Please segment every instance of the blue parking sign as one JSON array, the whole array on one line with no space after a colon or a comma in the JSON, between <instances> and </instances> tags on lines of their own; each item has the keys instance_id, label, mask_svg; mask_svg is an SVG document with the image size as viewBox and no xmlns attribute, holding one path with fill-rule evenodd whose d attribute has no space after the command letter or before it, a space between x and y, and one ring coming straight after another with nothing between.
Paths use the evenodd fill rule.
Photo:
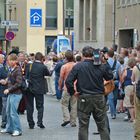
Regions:
<instances>
[{"instance_id":1,"label":"blue parking sign","mask_svg":"<svg viewBox=\"0 0 140 140\"><path fill-rule=\"evenodd\" d=\"M42 9L30 9L30 26L33 27L42 27Z\"/></svg>"}]
</instances>

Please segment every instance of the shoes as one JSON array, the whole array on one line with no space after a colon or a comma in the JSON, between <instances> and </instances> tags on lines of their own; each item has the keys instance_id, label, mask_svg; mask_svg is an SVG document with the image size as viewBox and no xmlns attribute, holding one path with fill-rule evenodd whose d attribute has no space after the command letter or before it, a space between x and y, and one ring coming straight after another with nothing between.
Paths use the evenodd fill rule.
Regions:
<instances>
[{"instance_id":1,"label":"shoes","mask_svg":"<svg viewBox=\"0 0 140 140\"><path fill-rule=\"evenodd\" d=\"M34 129L34 126L29 126L29 129Z\"/></svg>"},{"instance_id":2,"label":"shoes","mask_svg":"<svg viewBox=\"0 0 140 140\"><path fill-rule=\"evenodd\" d=\"M101 133L97 132L93 132L93 135L99 135Z\"/></svg>"},{"instance_id":3,"label":"shoes","mask_svg":"<svg viewBox=\"0 0 140 140\"><path fill-rule=\"evenodd\" d=\"M124 120L125 121L129 121L130 120L127 115L126 117L125 115Z\"/></svg>"},{"instance_id":4,"label":"shoes","mask_svg":"<svg viewBox=\"0 0 140 140\"><path fill-rule=\"evenodd\" d=\"M71 124L71 127L76 127L76 124Z\"/></svg>"},{"instance_id":5,"label":"shoes","mask_svg":"<svg viewBox=\"0 0 140 140\"><path fill-rule=\"evenodd\" d=\"M38 124L40 125L36 125L42 129L44 129L46 127L42 124Z\"/></svg>"},{"instance_id":6,"label":"shoes","mask_svg":"<svg viewBox=\"0 0 140 140\"><path fill-rule=\"evenodd\" d=\"M0 132L0 133L4 133L2 134L7 133L8 133L7 129L2 129Z\"/></svg>"},{"instance_id":7,"label":"shoes","mask_svg":"<svg viewBox=\"0 0 140 140\"><path fill-rule=\"evenodd\" d=\"M47 91L47 95L52 95L52 93L48 92Z\"/></svg>"},{"instance_id":8,"label":"shoes","mask_svg":"<svg viewBox=\"0 0 140 140\"><path fill-rule=\"evenodd\" d=\"M112 119L116 119L116 116L114 115L113 114Z\"/></svg>"},{"instance_id":9,"label":"shoes","mask_svg":"<svg viewBox=\"0 0 140 140\"><path fill-rule=\"evenodd\" d=\"M21 136L22 134L22 133L16 130L16 132L15 130L12 134L12 136Z\"/></svg>"},{"instance_id":10,"label":"shoes","mask_svg":"<svg viewBox=\"0 0 140 140\"><path fill-rule=\"evenodd\" d=\"M69 124L70 122L71 121L67 121L61 124L62 128L63 127Z\"/></svg>"},{"instance_id":11,"label":"shoes","mask_svg":"<svg viewBox=\"0 0 140 140\"><path fill-rule=\"evenodd\" d=\"M1 128L5 129L3 128L6 128L6 124L2 124L1 127Z\"/></svg>"},{"instance_id":12,"label":"shoes","mask_svg":"<svg viewBox=\"0 0 140 140\"><path fill-rule=\"evenodd\" d=\"M52 93L52 96L56 96L56 93Z\"/></svg>"}]
</instances>

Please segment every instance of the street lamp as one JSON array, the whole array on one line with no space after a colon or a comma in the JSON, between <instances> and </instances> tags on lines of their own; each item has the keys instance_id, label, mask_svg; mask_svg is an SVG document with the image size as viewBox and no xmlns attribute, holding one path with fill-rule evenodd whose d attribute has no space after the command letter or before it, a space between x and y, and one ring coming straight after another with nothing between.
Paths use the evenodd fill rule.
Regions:
<instances>
[{"instance_id":1,"label":"street lamp","mask_svg":"<svg viewBox=\"0 0 140 140\"><path fill-rule=\"evenodd\" d=\"M73 10L71 8L67 8L69 9L66 9L66 14L68 18L68 35L70 35L70 31L71 23L70 25L71 21L71 17Z\"/></svg>"},{"instance_id":2,"label":"street lamp","mask_svg":"<svg viewBox=\"0 0 140 140\"><path fill-rule=\"evenodd\" d=\"M116 20L116 0L113 0L113 8L112 6L113 12L112 10L113 18L113 30L112 34L113 40L113 48L115 45L115 34Z\"/></svg>"},{"instance_id":3,"label":"street lamp","mask_svg":"<svg viewBox=\"0 0 140 140\"><path fill-rule=\"evenodd\" d=\"M9 3L6 3L6 7L8 5L9 19L10 22L12 19L12 5L16 5L17 4L13 4L13 0L8 0L7 2ZM8 47L9 49L11 45L11 41L8 41L7 39L6 44L6 53L8 53ZM8 31L11 31L11 26L9 26Z\"/></svg>"},{"instance_id":4,"label":"street lamp","mask_svg":"<svg viewBox=\"0 0 140 140\"><path fill-rule=\"evenodd\" d=\"M65 35L65 0L63 0L63 35Z\"/></svg>"}]
</instances>

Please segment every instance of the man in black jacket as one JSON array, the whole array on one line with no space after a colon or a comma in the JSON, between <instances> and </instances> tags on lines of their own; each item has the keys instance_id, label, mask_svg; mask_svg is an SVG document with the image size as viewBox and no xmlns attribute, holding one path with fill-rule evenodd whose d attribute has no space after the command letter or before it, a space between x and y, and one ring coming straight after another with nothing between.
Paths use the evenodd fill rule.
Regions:
<instances>
[{"instance_id":1,"label":"man in black jacket","mask_svg":"<svg viewBox=\"0 0 140 140\"><path fill-rule=\"evenodd\" d=\"M103 80L110 80L114 77L113 76L111 69L105 65L101 64L102 65L94 65L93 60L93 48L91 47L85 47L82 52L84 59L84 61L79 63L75 65L67 78L66 83L67 88L69 93L72 95L75 93L74 88L74 81L78 80L77 81L77 90L79 95L78 102L78 109L79 129L79 140L88 140L88 131L90 115L92 114L94 118L98 128L98 130L100 134L101 140L110 140L109 132L107 126L106 115L106 103L104 95L103 96L104 90L104 84Z\"/></svg>"},{"instance_id":2,"label":"man in black jacket","mask_svg":"<svg viewBox=\"0 0 140 140\"><path fill-rule=\"evenodd\" d=\"M31 91L27 92L27 119L29 124L29 128L32 129L34 128L35 123L33 119L34 103L34 99L35 97L37 112L38 110L38 117L37 126L41 128L45 128L44 124L43 126L43 121L44 103L44 95L46 91L45 88L45 76L50 76L50 73L46 66L42 63L43 59L43 55L39 52L35 54L35 62L32 63L34 64L29 64L27 67L26 71L26 75L31 75L28 77L30 80L30 85L29 83L30 90Z\"/></svg>"}]
</instances>

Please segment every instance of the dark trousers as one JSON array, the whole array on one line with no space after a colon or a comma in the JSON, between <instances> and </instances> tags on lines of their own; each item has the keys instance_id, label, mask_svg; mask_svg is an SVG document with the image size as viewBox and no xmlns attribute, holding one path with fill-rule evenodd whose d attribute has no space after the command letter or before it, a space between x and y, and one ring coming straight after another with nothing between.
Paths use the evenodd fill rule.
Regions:
<instances>
[{"instance_id":1,"label":"dark trousers","mask_svg":"<svg viewBox=\"0 0 140 140\"><path fill-rule=\"evenodd\" d=\"M102 95L81 95L78 100L78 110L79 128L79 135L78 133L79 140L88 140L88 134L89 122L91 114L92 114L95 121L97 125L98 130L100 134L101 140L110 140L110 137L108 129L107 119L106 108L106 104L105 97Z\"/></svg>"},{"instance_id":2,"label":"dark trousers","mask_svg":"<svg viewBox=\"0 0 140 140\"><path fill-rule=\"evenodd\" d=\"M2 113L2 97L0 97L0 116Z\"/></svg>"},{"instance_id":3,"label":"dark trousers","mask_svg":"<svg viewBox=\"0 0 140 140\"><path fill-rule=\"evenodd\" d=\"M27 100L25 94L23 94L23 95L18 108L18 113L21 114L19 113L24 114L24 112L26 109Z\"/></svg>"},{"instance_id":4,"label":"dark trousers","mask_svg":"<svg viewBox=\"0 0 140 140\"><path fill-rule=\"evenodd\" d=\"M28 92L26 96L27 96L27 120L29 124L29 126L34 126L35 124L33 117L34 107L34 99L35 97L36 107L36 108L38 112L37 119L38 119L37 124L38 125L42 124L43 123L43 119L44 105L44 95L42 94L34 94L30 92L30 93Z\"/></svg>"}]
</instances>

